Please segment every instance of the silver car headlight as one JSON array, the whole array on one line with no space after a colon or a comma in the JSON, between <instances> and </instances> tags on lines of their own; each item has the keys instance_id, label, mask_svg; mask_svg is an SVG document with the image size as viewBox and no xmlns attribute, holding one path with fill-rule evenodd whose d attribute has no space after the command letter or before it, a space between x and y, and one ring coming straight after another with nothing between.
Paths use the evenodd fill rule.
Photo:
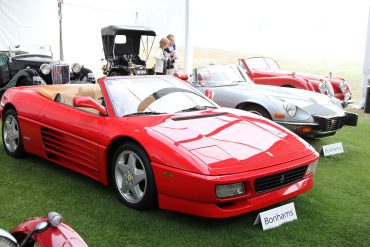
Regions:
<instances>
[{"instance_id":1,"label":"silver car headlight","mask_svg":"<svg viewBox=\"0 0 370 247\"><path fill-rule=\"evenodd\" d=\"M245 194L245 190L244 185L243 183L233 183L235 184L230 184L216 185L216 194L218 198L224 198L236 196Z\"/></svg>"},{"instance_id":2,"label":"silver car headlight","mask_svg":"<svg viewBox=\"0 0 370 247\"><path fill-rule=\"evenodd\" d=\"M327 88L326 81L323 82L321 82L318 87L318 88L320 92L320 93L325 94L327 92Z\"/></svg>"},{"instance_id":3,"label":"silver car headlight","mask_svg":"<svg viewBox=\"0 0 370 247\"><path fill-rule=\"evenodd\" d=\"M82 67L79 63L73 63L71 67L72 71L75 73L79 73L81 71Z\"/></svg>"},{"instance_id":4,"label":"silver car headlight","mask_svg":"<svg viewBox=\"0 0 370 247\"><path fill-rule=\"evenodd\" d=\"M45 75L49 74L51 70L51 65L49 64L42 64L40 67L41 72Z\"/></svg>"},{"instance_id":5,"label":"silver car headlight","mask_svg":"<svg viewBox=\"0 0 370 247\"><path fill-rule=\"evenodd\" d=\"M294 117L296 114L297 110L297 106L293 104L288 102L284 102L284 108L287 112L289 116Z\"/></svg>"},{"instance_id":6,"label":"silver car headlight","mask_svg":"<svg viewBox=\"0 0 370 247\"><path fill-rule=\"evenodd\" d=\"M311 163L308 167L305 175L308 175L312 173L316 172L317 167L318 163L318 160L314 161L316 162Z\"/></svg>"},{"instance_id":7,"label":"silver car headlight","mask_svg":"<svg viewBox=\"0 0 370 247\"><path fill-rule=\"evenodd\" d=\"M347 85L346 81L343 80L339 85L339 87L342 93L345 93L347 89Z\"/></svg>"},{"instance_id":8,"label":"silver car headlight","mask_svg":"<svg viewBox=\"0 0 370 247\"><path fill-rule=\"evenodd\" d=\"M318 88L320 92L320 93L330 96L334 96L334 90L331 83L329 81L325 80L319 84Z\"/></svg>"}]
</instances>

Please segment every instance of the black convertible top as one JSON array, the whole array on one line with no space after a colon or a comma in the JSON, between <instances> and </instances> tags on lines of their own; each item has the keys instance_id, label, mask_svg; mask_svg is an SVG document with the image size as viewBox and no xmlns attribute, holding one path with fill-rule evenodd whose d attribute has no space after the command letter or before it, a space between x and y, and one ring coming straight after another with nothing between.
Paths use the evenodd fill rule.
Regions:
<instances>
[{"instance_id":1,"label":"black convertible top","mask_svg":"<svg viewBox=\"0 0 370 247\"><path fill-rule=\"evenodd\" d=\"M134 34L138 35L156 36L156 33L152 30L146 27L140 26L136 26L118 25L111 25L101 29L101 33L104 37L104 35L110 36L115 35L123 35L121 34L127 35Z\"/></svg>"},{"instance_id":2,"label":"black convertible top","mask_svg":"<svg viewBox=\"0 0 370 247\"><path fill-rule=\"evenodd\" d=\"M134 54L138 55L139 53L141 38L143 36L149 37L150 36L156 36L156 33L152 30L148 28L141 26L135 26L113 25L109 25L111 26L103 27L101 30L103 46L105 57L107 59L115 55L130 54ZM115 44L115 35L126 35L126 44Z\"/></svg>"}]
</instances>

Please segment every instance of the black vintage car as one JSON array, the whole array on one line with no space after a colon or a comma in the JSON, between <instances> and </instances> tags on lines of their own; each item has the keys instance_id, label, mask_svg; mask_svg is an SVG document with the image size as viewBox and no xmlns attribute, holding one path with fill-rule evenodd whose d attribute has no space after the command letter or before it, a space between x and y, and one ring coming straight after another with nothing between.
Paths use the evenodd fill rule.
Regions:
<instances>
[{"instance_id":1,"label":"black vintage car","mask_svg":"<svg viewBox=\"0 0 370 247\"><path fill-rule=\"evenodd\" d=\"M101 29L102 38L104 54L107 64L103 68L103 73L108 76L127 75L138 75L153 74L152 70L146 68L146 63L153 45L156 34L154 31L145 27L135 26L121 26L111 25Z\"/></svg>"},{"instance_id":2,"label":"black vintage car","mask_svg":"<svg viewBox=\"0 0 370 247\"><path fill-rule=\"evenodd\" d=\"M69 65L63 62L53 60L50 46L28 46L27 49L17 46L12 49L10 47L8 51L0 51L0 95L2 95L6 89L11 87L44 84L54 84L77 83L95 83L95 79L91 70L84 67L77 63L72 64L70 71Z\"/></svg>"}]
</instances>

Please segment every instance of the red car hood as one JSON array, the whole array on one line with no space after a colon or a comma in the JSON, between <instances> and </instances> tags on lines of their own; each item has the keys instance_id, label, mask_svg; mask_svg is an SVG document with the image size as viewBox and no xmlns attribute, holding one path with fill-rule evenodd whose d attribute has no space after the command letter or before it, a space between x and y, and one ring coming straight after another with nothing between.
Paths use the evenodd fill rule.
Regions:
<instances>
[{"instance_id":1,"label":"red car hood","mask_svg":"<svg viewBox=\"0 0 370 247\"><path fill-rule=\"evenodd\" d=\"M273 77L286 76L292 76L293 74L294 73L296 77L301 77L299 78L305 79L311 81L322 81L326 79L329 79L330 82L339 84L342 80L341 78L335 77L329 77L321 76L310 74L303 73L299 72L295 72L282 70L280 71L269 72L261 71L255 71L259 74L265 74L270 77L273 76Z\"/></svg>"},{"instance_id":2,"label":"red car hood","mask_svg":"<svg viewBox=\"0 0 370 247\"><path fill-rule=\"evenodd\" d=\"M241 117L232 113L208 111L207 113L194 113L179 117L173 117L151 128L172 140L174 145L182 147L190 152L205 164L216 174L227 174L254 170L279 164L311 154L313 150L308 148L308 144L299 138L279 127L275 124L265 119L247 114L247 116Z\"/></svg>"}]
</instances>

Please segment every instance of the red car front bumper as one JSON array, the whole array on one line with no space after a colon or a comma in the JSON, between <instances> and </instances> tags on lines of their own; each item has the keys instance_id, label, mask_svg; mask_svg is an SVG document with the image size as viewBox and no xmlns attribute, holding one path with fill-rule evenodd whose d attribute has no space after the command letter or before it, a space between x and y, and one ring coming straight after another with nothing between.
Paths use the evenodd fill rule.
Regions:
<instances>
[{"instance_id":1,"label":"red car front bumper","mask_svg":"<svg viewBox=\"0 0 370 247\"><path fill-rule=\"evenodd\" d=\"M211 218L223 218L235 216L273 205L299 195L313 187L313 174L303 176L300 180L290 183L278 188L264 192L256 193L254 187L254 180L260 178L299 167L306 166L317 160L317 155L313 154L308 157L305 157L303 162L293 161L272 167L246 172L228 175L216 176L208 176L191 173L155 163L152 163L153 169L155 176L160 208L170 210ZM246 189L246 195L231 198L221 199L216 196L216 184L222 184L237 183L242 181Z\"/></svg>"}]
</instances>

